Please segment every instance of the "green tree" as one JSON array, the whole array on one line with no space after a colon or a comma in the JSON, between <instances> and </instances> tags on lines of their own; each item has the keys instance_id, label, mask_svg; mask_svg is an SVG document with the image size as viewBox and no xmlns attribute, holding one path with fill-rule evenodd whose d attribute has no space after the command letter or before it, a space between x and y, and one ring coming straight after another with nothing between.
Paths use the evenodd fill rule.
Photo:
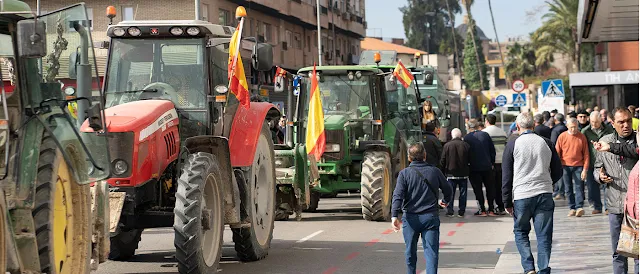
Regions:
<instances>
[{"instance_id":1,"label":"green tree","mask_svg":"<svg viewBox=\"0 0 640 274\"><path fill-rule=\"evenodd\" d=\"M519 79L523 79L528 76L533 76L536 71L536 66L535 64L536 60L535 51L531 48L530 44L522 44L516 43L509 47L507 54L506 66L506 70L510 79L514 80Z\"/></svg>"},{"instance_id":2,"label":"green tree","mask_svg":"<svg viewBox=\"0 0 640 274\"><path fill-rule=\"evenodd\" d=\"M538 59L535 63L542 63L555 53L560 53L569 57L572 64L572 72L577 72L579 68L580 53L578 41L577 24L577 17L579 0L550 0L546 2L550 11L543 16L544 21L542 26L536 30L532 36L533 42L537 45L536 54Z\"/></svg>"},{"instance_id":3,"label":"green tree","mask_svg":"<svg viewBox=\"0 0 640 274\"><path fill-rule=\"evenodd\" d=\"M471 17L469 17L468 28L468 33L464 43L463 60L464 76L467 90L485 90L489 89L489 82L487 78L487 68L485 58L482 50L481 43L477 34L475 22Z\"/></svg>"},{"instance_id":4,"label":"green tree","mask_svg":"<svg viewBox=\"0 0 640 274\"><path fill-rule=\"evenodd\" d=\"M461 9L460 5L457 0L408 0L407 5L399 9L403 14L403 22L405 33L407 39L406 46L434 53L440 53L441 45L443 40L450 41L450 45L453 49L453 40L446 37L451 37L449 27L453 22L454 18L450 18L447 8L447 1L453 14L460 13Z\"/></svg>"}]
</instances>

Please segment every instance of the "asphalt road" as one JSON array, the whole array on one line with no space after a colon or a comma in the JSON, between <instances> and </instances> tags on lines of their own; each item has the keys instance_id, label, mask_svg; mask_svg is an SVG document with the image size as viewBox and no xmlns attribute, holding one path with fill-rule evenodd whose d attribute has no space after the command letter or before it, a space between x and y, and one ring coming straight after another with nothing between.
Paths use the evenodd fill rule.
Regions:
<instances>
[{"instance_id":1,"label":"asphalt road","mask_svg":"<svg viewBox=\"0 0 640 274\"><path fill-rule=\"evenodd\" d=\"M225 241L219 273L262 273L266 274L287 273L321 274L342 273L405 273L404 254L404 246L401 233L394 233L387 222L381 223L364 221L361 216L357 194L350 196L345 194L333 199L322 199L317 213L305 213L303 221L299 222L294 221L276 222L273 239L268 257L262 261L247 263L239 262L235 254L230 230L225 231ZM513 240L511 217L475 217L470 215L477 210L475 199L469 185L469 202L465 218L447 217L441 212L439 273L492 273L500 256L496 249L504 249L506 243ZM97 273L177 273L176 261L173 257L173 228L145 230L135 257L129 262L108 262L101 264ZM421 257L418 262L418 269L424 270L424 261ZM420 250L418 255L423 256Z\"/></svg>"}]
</instances>

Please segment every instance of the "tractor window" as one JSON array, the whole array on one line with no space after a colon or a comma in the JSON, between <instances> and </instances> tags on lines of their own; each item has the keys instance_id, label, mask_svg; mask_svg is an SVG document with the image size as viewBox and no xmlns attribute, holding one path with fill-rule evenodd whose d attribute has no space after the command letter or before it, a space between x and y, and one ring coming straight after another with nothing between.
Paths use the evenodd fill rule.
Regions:
<instances>
[{"instance_id":1,"label":"tractor window","mask_svg":"<svg viewBox=\"0 0 640 274\"><path fill-rule=\"evenodd\" d=\"M401 83L397 83L398 90L395 92L385 92L387 99L387 103L389 106L389 110L393 112L398 111L403 111L408 110L408 107L413 106L417 106L418 102L417 99L417 95L414 83L411 83L409 87L405 88Z\"/></svg>"},{"instance_id":2,"label":"tractor window","mask_svg":"<svg viewBox=\"0 0 640 274\"><path fill-rule=\"evenodd\" d=\"M338 114L348 114L351 119L372 119L371 106L370 81L370 76L363 76L358 80L349 80L347 75L323 75L319 83L320 88L322 104L325 115ZM306 85L308 94L310 94L310 83Z\"/></svg>"},{"instance_id":3,"label":"tractor window","mask_svg":"<svg viewBox=\"0 0 640 274\"><path fill-rule=\"evenodd\" d=\"M106 82L107 107L133 101L156 98L162 98L172 100L178 109L205 109L206 87L206 81L204 49L203 39L195 38L193 39L113 39Z\"/></svg>"}]
</instances>

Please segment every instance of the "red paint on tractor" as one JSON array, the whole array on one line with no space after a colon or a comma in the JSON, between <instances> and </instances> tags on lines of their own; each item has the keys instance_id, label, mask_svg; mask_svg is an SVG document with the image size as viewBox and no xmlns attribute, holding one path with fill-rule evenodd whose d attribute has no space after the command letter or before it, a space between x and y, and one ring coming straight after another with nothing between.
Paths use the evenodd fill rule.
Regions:
<instances>
[{"instance_id":1,"label":"red paint on tractor","mask_svg":"<svg viewBox=\"0 0 640 274\"><path fill-rule=\"evenodd\" d=\"M260 102L251 102L249 110L243 107L238 107L235 117L233 121L229 138L229 146L231 165L234 167L251 166L253 163L258 140L266 115L270 109L275 109L274 105L270 103Z\"/></svg>"}]
</instances>

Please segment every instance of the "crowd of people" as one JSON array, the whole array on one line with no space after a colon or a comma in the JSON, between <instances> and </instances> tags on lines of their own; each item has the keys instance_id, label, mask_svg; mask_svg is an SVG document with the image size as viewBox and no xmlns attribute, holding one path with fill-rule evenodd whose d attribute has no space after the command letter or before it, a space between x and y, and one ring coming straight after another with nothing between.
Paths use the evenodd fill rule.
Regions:
<instances>
[{"instance_id":1,"label":"crowd of people","mask_svg":"<svg viewBox=\"0 0 640 274\"><path fill-rule=\"evenodd\" d=\"M467 209L467 181L471 184L479 209L472 214L479 217L512 215L514 219L514 233L524 273L549 273L555 201L567 200L567 217L578 218L587 214L596 215L607 214L609 222L614 274L628 273L627 258L617 252L621 229L628 217L635 221L637 234L638 207L638 147L637 143L638 113L635 106L619 107L611 111L597 107L570 112L565 115L556 111L545 111L539 114L521 113L514 123L514 128L506 132L496 125L496 116L490 114L484 115L484 122L473 118L467 121L467 134L463 136L462 131L456 128L451 131L451 140L440 147L435 133L425 137L421 143L411 146L409 153L411 164L409 169L420 169L424 174L420 176L403 172L398 176L398 185L404 185L401 192L395 191L393 213L395 218L401 212L410 217L408 223L394 218L393 225L396 230L411 228L412 234L404 237L407 244L407 262L410 272L415 270L415 252L411 255L419 234L439 229L439 218L436 223L438 205L445 209L447 217L464 217ZM428 269L437 269L437 238L423 241ZM532 220L536 231L538 245L537 272L530 248L529 235ZM432 191L422 192L411 187L412 180L420 188L433 183L433 188L442 190L444 198L437 204L438 195ZM418 203L428 201L430 205L413 207L421 209L413 212L407 204L406 196ZM435 125L423 118L425 132L434 132ZM457 195L459 203L456 212L453 201ZM638 273L638 260L636 258L633 272ZM436 245L427 247L432 241ZM446 178L447 185L441 182Z\"/></svg>"}]
</instances>

